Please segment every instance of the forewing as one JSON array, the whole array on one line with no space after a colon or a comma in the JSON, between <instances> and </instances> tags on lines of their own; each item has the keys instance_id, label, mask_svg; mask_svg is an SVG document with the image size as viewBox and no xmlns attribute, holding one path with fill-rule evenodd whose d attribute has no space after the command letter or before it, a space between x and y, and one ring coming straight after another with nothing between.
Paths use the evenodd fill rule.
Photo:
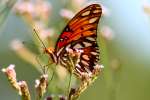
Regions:
<instances>
[{"instance_id":1,"label":"forewing","mask_svg":"<svg viewBox=\"0 0 150 100\"><path fill-rule=\"evenodd\" d=\"M58 39L58 40L55 47L55 51L57 52L63 47L67 45L73 41L80 39L82 37L84 37L89 36L95 34L96 36L96 33L98 22L101 16L102 10L99 4L93 4L85 8L78 13L77 13L75 17L72 18L72 19L67 25L63 31Z\"/></svg>"}]
</instances>

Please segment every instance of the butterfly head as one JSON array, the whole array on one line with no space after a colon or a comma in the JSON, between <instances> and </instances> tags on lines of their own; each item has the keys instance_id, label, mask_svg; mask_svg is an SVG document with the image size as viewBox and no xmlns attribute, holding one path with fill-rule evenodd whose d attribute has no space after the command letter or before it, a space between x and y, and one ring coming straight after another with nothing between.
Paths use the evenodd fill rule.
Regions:
<instances>
[{"instance_id":1,"label":"butterfly head","mask_svg":"<svg viewBox=\"0 0 150 100\"><path fill-rule=\"evenodd\" d=\"M54 48L49 47L49 48L44 49L44 53L45 53L49 54L54 53Z\"/></svg>"},{"instance_id":2,"label":"butterfly head","mask_svg":"<svg viewBox=\"0 0 150 100\"><path fill-rule=\"evenodd\" d=\"M57 63L57 58L54 52L55 51L54 48L48 47L50 48L46 48L44 49L44 53L48 54L49 56L50 54L51 59L52 57L53 62Z\"/></svg>"}]
</instances>

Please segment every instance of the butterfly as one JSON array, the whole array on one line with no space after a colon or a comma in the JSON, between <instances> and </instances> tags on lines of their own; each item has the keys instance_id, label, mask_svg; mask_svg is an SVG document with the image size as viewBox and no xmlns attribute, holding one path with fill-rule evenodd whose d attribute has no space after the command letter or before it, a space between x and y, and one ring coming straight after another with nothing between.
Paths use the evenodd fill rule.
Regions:
<instances>
[{"instance_id":1,"label":"butterfly","mask_svg":"<svg viewBox=\"0 0 150 100\"><path fill-rule=\"evenodd\" d=\"M97 37L97 31L98 23L102 13L102 9L100 5L98 4L91 4L79 12L71 19L62 32L58 39L56 43L55 49L53 50L50 48L46 48L45 51L52 59L54 63L59 64L66 68L69 72L73 70L73 73L78 76L80 77L83 73L87 73L89 74L93 72L94 68L97 64L99 60L99 50L98 45L96 41ZM79 53L79 55L74 57L69 55L68 50L72 50L73 53ZM70 64L71 62L70 57L73 61L74 67L72 68ZM76 59L75 61L73 60Z\"/></svg>"}]
</instances>

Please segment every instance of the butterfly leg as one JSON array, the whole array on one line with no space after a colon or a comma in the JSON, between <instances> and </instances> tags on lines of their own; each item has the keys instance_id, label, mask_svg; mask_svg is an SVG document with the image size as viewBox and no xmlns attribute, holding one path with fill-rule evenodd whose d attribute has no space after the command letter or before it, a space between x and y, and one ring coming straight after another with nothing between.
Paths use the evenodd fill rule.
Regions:
<instances>
[{"instance_id":1,"label":"butterfly leg","mask_svg":"<svg viewBox=\"0 0 150 100\"><path fill-rule=\"evenodd\" d=\"M50 79L48 83L49 86L54 78L55 72L54 72L56 69L56 65L54 69L52 72L51 78ZM48 70L47 69L47 71L48 71Z\"/></svg>"},{"instance_id":2,"label":"butterfly leg","mask_svg":"<svg viewBox=\"0 0 150 100\"><path fill-rule=\"evenodd\" d=\"M51 68L48 66L54 64L51 62L49 62L49 64L43 66L40 61L39 59L41 55L44 55L42 54L38 55L37 54L36 59L37 63L39 64L41 68L43 73L46 74L48 73L48 69ZM48 83L50 84L51 80L52 81L54 77L54 72L53 70L51 78ZM55 66L55 68L54 71L56 68Z\"/></svg>"}]
</instances>

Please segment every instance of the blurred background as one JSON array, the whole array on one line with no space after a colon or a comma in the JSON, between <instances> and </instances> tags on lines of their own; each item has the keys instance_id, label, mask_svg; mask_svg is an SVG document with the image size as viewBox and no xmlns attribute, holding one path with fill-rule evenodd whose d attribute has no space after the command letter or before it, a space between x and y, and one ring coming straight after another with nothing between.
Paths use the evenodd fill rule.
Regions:
<instances>
[{"instance_id":1,"label":"blurred background","mask_svg":"<svg viewBox=\"0 0 150 100\"><path fill-rule=\"evenodd\" d=\"M41 45L33 34L33 28L38 29L39 34L43 41L47 44L54 48L55 42L60 34L62 30L70 19L78 12L83 8L88 5L93 3L97 3L102 5L103 10L103 14L101 19L99 23L98 31L98 35L97 39L99 44L101 57L100 63L104 65L104 68L102 73L96 81L81 95L80 100L150 100L150 45L150 0L111 0L17 0L1 0L0 3L0 69L6 67L10 64L15 64L15 68L17 73L18 80L26 80L32 93L32 98L34 98L34 80L39 77L40 73L34 58L33 56L39 54L42 49ZM0 100L18 100L20 99L15 90L11 86L8 81L5 75L0 71ZM49 93L61 94L61 90L51 87L51 92ZM54 84L60 85L56 79L53 83ZM20 44L25 41L29 44Z\"/></svg>"}]
</instances>

